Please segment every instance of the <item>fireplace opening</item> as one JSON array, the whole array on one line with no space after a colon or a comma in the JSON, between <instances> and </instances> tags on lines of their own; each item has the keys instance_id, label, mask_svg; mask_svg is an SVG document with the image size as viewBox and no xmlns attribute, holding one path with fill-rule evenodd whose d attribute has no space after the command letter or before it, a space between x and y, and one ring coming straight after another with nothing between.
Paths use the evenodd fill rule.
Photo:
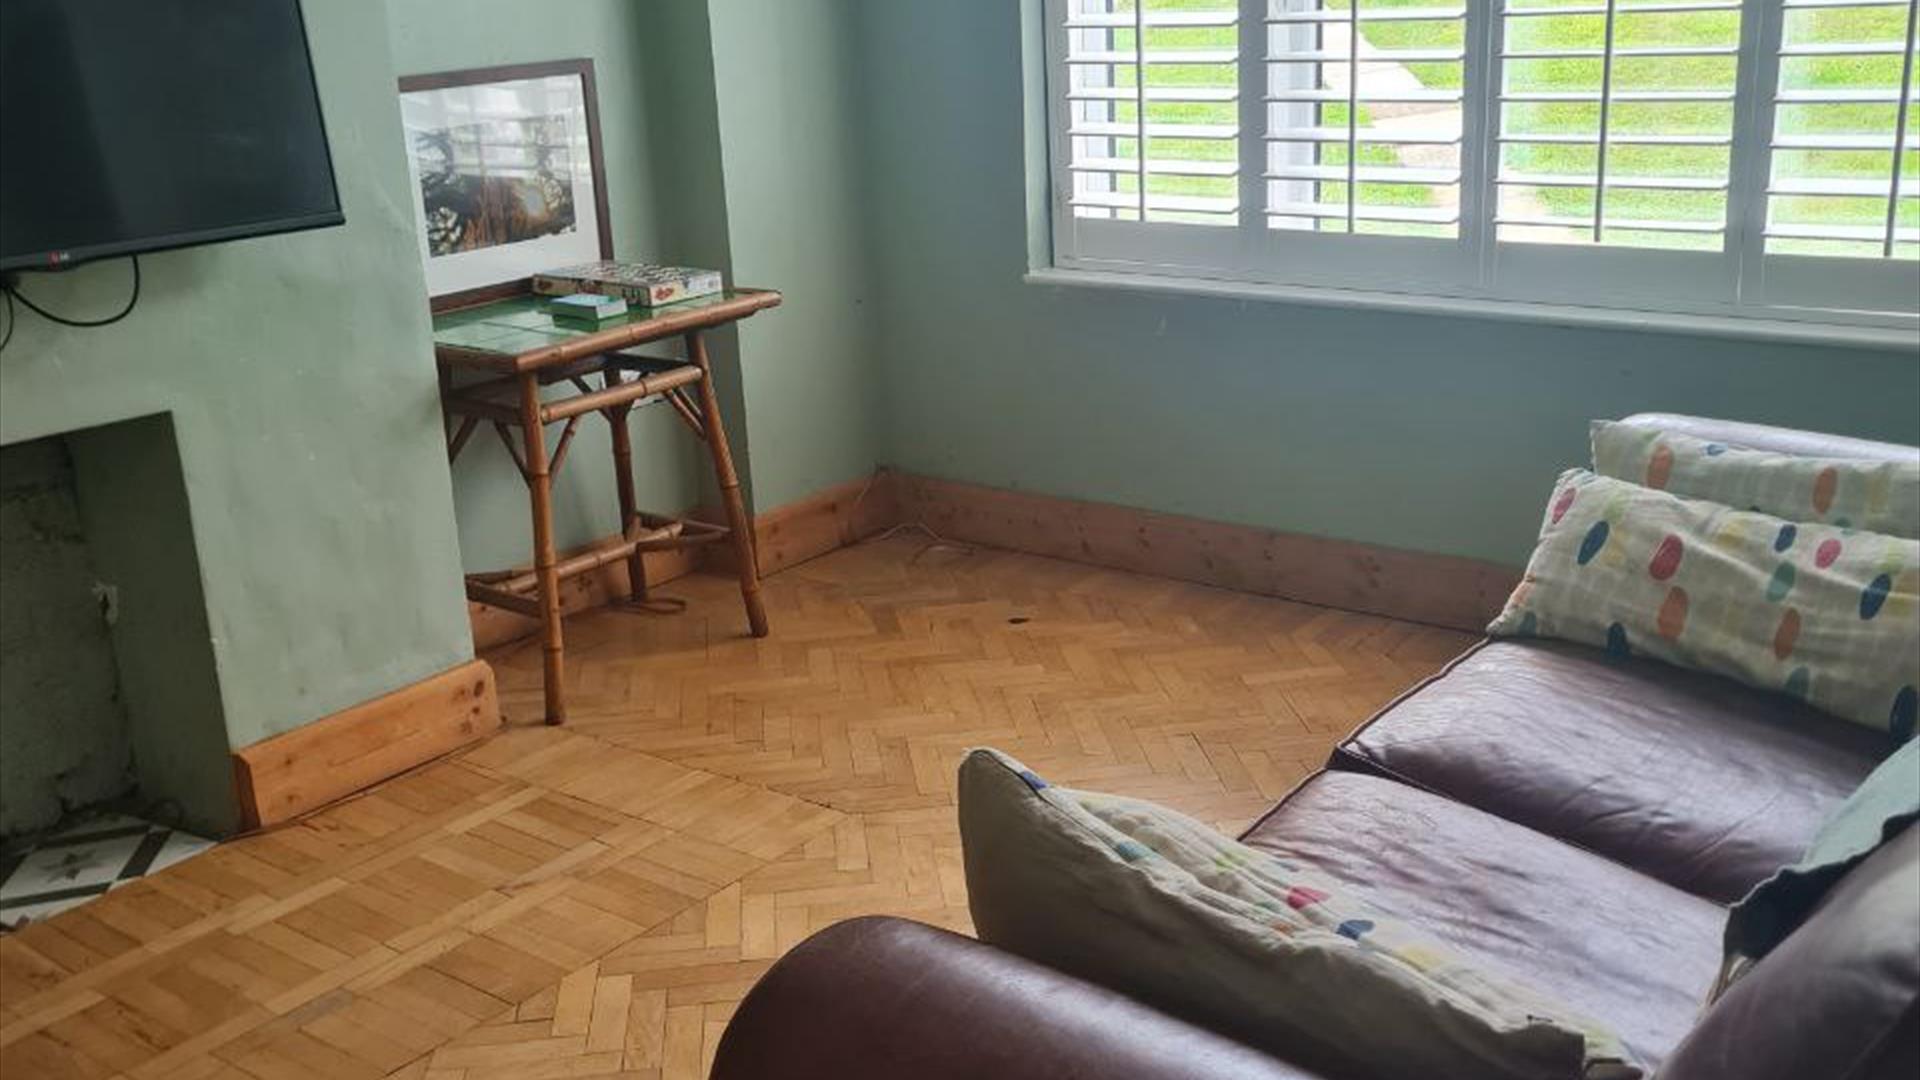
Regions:
<instances>
[{"instance_id":1,"label":"fireplace opening","mask_svg":"<svg viewBox=\"0 0 1920 1080\"><path fill-rule=\"evenodd\" d=\"M56 856L64 862L49 881L71 892L139 873L180 852L187 836L218 837L236 826L228 743L182 467L171 418L164 413L0 447L0 853L0 922L17 922L23 888L48 882L21 880L52 869L56 857L41 850L64 836L81 838Z\"/></svg>"}]
</instances>

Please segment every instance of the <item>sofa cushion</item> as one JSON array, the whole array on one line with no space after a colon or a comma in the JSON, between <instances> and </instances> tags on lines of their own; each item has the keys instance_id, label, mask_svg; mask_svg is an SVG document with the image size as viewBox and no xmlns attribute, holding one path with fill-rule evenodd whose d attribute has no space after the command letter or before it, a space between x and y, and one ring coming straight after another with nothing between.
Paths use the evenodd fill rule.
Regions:
<instances>
[{"instance_id":1,"label":"sofa cushion","mask_svg":"<svg viewBox=\"0 0 1920 1080\"><path fill-rule=\"evenodd\" d=\"M1485 642L1359 729L1336 753L1334 766L1393 776L1591 850L1706 898L1729 904L1779 867L1797 859L1824 820L1894 747L1888 735L1832 718L1789 698L1647 660L1616 661L1589 647L1554 641Z\"/></svg>"},{"instance_id":2,"label":"sofa cushion","mask_svg":"<svg viewBox=\"0 0 1920 1080\"><path fill-rule=\"evenodd\" d=\"M1379 777L1329 771L1309 779L1242 838L1250 845L1317 868L1381 911L1416 926L1473 959L1478 966L1550 994L1610 1027L1625 1042L1629 1057L1646 1068L1657 1065L1687 1033L1719 968L1722 908L1590 853L1471 807Z\"/></svg>"},{"instance_id":3,"label":"sofa cushion","mask_svg":"<svg viewBox=\"0 0 1920 1080\"><path fill-rule=\"evenodd\" d=\"M1920 1073L1920 827L1909 826L1841 879L1801 925L1721 995L1666 1064L1661 1080L1910 1080Z\"/></svg>"},{"instance_id":4,"label":"sofa cushion","mask_svg":"<svg viewBox=\"0 0 1920 1080\"><path fill-rule=\"evenodd\" d=\"M1539 539L1521 582L1487 632L1494 637L1545 637L1603 646L1615 655L1646 655L1800 697L1832 714L1906 738L1914 732L1920 698L1920 540L1824 525L1801 524L1573 469L1561 474L1542 521Z\"/></svg>"},{"instance_id":5,"label":"sofa cushion","mask_svg":"<svg viewBox=\"0 0 1920 1080\"><path fill-rule=\"evenodd\" d=\"M1054 787L1002 753L974 749L959 768L959 808L970 910L981 940L1101 984L1311 1067L1392 1078L1434 1075L1516 1080L1640 1077L1643 1073L1625 1062L1617 1038L1560 1002L1482 971L1472 953L1455 954L1427 933L1344 898L1342 885L1324 874L1239 844L1184 815L1142 800Z\"/></svg>"},{"instance_id":6,"label":"sofa cushion","mask_svg":"<svg viewBox=\"0 0 1920 1080\"><path fill-rule=\"evenodd\" d=\"M1910 449L1896 460L1813 456L1750 449L1674 431L1602 420L1590 425L1594 472L1668 491L1674 495L1752 509L1796 522L1822 522L1910 538L1920 536L1920 449Z\"/></svg>"},{"instance_id":7,"label":"sofa cushion","mask_svg":"<svg viewBox=\"0 0 1920 1080\"><path fill-rule=\"evenodd\" d=\"M1619 423L1684 434L1700 439L1757 450L1805 456L1894 461L1906 460L1916 450L1912 446L1762 424L1669 413L1640 413L1623 418Z\"/></svg>"}]
</instances>

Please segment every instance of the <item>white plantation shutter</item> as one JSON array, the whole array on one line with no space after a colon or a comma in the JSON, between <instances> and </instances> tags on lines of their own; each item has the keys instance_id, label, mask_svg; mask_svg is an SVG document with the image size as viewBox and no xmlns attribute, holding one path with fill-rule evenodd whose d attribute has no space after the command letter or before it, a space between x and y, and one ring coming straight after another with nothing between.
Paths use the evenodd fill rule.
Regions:
<instances>
[{"instance_id":1,"label":"white plantation shutter","mask_svg":"<svg viewBox=\"0 0 1920 1080\"><path fill-rule=\"evenodd\" d=\"M1764 192L1752 208L1753 251L1748 254L1749 291L1757 302L1828 307L1880 308L1912 305L1920 292L1920 138L1916 134L1916 23L1920 21L1920 0L1777 0L1763 26L1758 79L1766 99L1756 113L1756 126L1765 140L1765 154L1754 154L1755 185Z\"/></svg>"},{"instance_id":2,"label":"white plantation shutter","mask_svg":"<svg viewBox=\"0 0 1920 1080\"><path fill-rule=\"evenodd\" d=\"M1725 240L1735 114L1735 78L1740 42L1739 0L1611 1L1571 4L1540 0L1508 0L1502 14L1500 106L1497 235L1501 241L1722 250Z\"/></svg>"},{"instance_id":3,"label":"white plantation shutter","mask_svg":"<svg viewBox=\"0 0 1920 1080\"><path fill-rule=\"evenodd\" d=\"M1915 0L1850 1L1786 0L1778 46L1778 76L1773 92L1774 118L1765 247L1771 252L1891 257L1920 255L1920 179L1913 160L1920 145L1913 126ZM1848 41L1823 40L1823 22L1845 27ZM1819 124L1821 117L1840 117L1839 124ZM1821 68L1838 69L1823 80Z\"/></svg>"},{"instance_id":4,"label":"white plantation shutter","mask_svg":"<svg viewBox=\"0 0 1920 1080\"><path fill-rule=\"evenodd\" d=\"M1920 118L1915 111L1915 0L1309 0L1046 0L1055 263L1067 267L1406 293L1920 327Z\"/></svg>"},{"instance_id":5,"label":"white plantation shutter","mask_svg":"<svg viewBox=\"0 0 1920 1080\"><path fill-rule=\"evenodd\" d=\"M1099 219L1225 225L1238 224L1238 17L1233 0L1169 5L1131 0L1068 0L1064 21L1068 159L1072 180L1069 202L1077 216Z\"/></svg>"},{"instance_id":6,"label":"white plantation shutter","mask_svg":"<svg viewBox=\"0 0 1920 1080\"><path fill-rule=\"evenodd\" d=\"M1270 228L1457 238L1460 228L1466 7L1416 6L1406 0L1272 0L1267 15L1267 215ZM1365 32L1415 24L1440 31L1424 48L1374 45ZM1426 83L1410 73L1415 63L1429 74Z\"/></svg>"},{"instance_id":7,"label":"white plantation shutter","mask_svg":"<svg viewBox=\"0 0 1920 1080\"><path fill-rule=\"evenodd\" d=\"M1741 0L1499 0L1493 64L1497 103L1490 141L1493 161L1492 281L1513 295L1536 300L1572 295L1590 303L1630 307L1650 300L1706 308L1736 304L1740 261L1730 238L1743 14Z\"/></svg>"}]
</instances>

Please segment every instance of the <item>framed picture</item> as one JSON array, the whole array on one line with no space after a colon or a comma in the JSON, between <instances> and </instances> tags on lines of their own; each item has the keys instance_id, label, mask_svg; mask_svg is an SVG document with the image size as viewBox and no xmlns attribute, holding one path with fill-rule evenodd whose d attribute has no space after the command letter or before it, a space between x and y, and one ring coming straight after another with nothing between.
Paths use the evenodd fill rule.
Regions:
<instances>
[{"instance_id":1,"label":"framed picture","mask_svg":"<svg viewBox=\"0 0 1920 1080\"><path fill-rule=\"evenodd\" d=\"M525 291L527 279L541 270L613 258L592 61L575 59L402 77L399 86L419 245L435 311Z\"/></svg>"}]
</instances>

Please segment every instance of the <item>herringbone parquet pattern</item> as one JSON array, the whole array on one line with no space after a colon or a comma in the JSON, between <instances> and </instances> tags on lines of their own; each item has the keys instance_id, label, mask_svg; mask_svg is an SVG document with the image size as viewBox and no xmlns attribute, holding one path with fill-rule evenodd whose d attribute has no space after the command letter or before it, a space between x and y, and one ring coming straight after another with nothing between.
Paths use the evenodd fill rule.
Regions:
<instances>
[{"instance_id":1,"label":"herringbone parquet pattern","mask_svg":"<svg viewBox=\"0 0 1920 1080\"><path fill-rule=\"evenodd\" d=\"M965 746L996 744L1057 781L1155 798L1235 830L1310 771L1351 724L1467 644L1458 633L1024 556L950 548L903 536L846 550L775 576L766 587L775 636L744 638L736 599L726 578L687 578L665 590L691 600L687 614L668 618L601 612L569 622L570 727L529 726L540 705L538 652L525 646L494 657L511 728L487 743L287 828L229 844L0 942L0 1075L62 1080L331 1080L701 1076L734 1004L777 956L817 928L856 914L893 913L965 931L968 925L952 800L954 765Z\"/></svg>"}]
</instances>

